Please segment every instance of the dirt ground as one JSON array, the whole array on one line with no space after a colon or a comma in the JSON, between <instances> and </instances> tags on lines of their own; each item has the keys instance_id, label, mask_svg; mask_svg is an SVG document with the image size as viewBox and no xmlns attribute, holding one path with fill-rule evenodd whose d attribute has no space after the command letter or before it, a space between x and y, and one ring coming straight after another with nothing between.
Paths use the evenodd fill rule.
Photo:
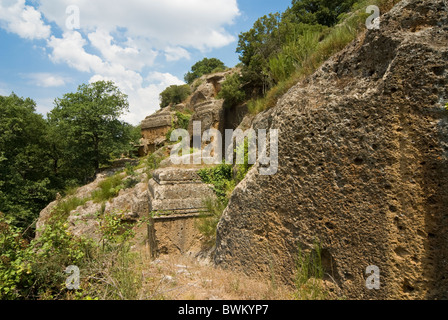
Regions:
<instances>
[{"instance_id":1,"label":"dirt ground","mask_svg":"<svg viewBox=\"0 0 448 320\"><path fill-rule=\"evenodd\" d=\"M174 256L170 255L161 256L152 262L146 250L142 250L138 262L137 268L142 275L143 283L139 298L143 300L288 300L293 299L293 292L291 288L278 285L273 281L268 282L249 278L245 275L217 268L205 261L200 261L194 258L178 255Z\"/></svg>"}]
</instances>

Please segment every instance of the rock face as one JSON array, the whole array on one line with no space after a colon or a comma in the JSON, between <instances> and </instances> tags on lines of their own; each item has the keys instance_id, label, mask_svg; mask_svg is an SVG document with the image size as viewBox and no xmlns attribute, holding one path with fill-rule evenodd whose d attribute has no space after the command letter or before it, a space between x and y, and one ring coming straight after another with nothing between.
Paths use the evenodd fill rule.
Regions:
<instances>
[{"instance_id":1,"label":"rock face","mask_svg":"<svg viewBox=\"0 0 448 320\"><path fill-rule=\"evenodd\" d=\"M204 199L216 197L211 187L203 183L197 173L197 169L185 169L167 168L154 171L153 178L149 182L149 211L151 212L152 220L149 227L149 243L152 256L156 256L159 254L176 254L180 253L184 254L190 252L200 252L200 234L194 226L195 219L205 212Z\"/></svg>"},{"instance_id":2,"label":"rock face","mask_svg":"<svg viewBox=\"0 0 448 320\"><path fill-rule=\"evenodd\" d=\"M190 121L188 130L191 138L196 134L199 134L199 132L194 132L194 122L201 122L201 129L200 136L202 137L203 133L207 130L212 128L224 133L224 108L223 106L224 100L210 100L201 103L195 106L195 111Z\"/></svg>"},{"instance_id":3,"label":"rock face","mask_svg":"<svg viewBox=\"0 0 448 320\"><path fill-rule=\"evenodd\" d=\"M172 117L171 108L167 107L146 118L146 119L142 121L141 126L143 139L138 153L142 156L156 151L157 147L166 141L166 135L172 127Z\"/></svg>"},{"instance_id":4,"label":"rock face","mask_svg":"<svg viewBox=\"0 0 448 320\"><path fill-rule=\"evenodd\" d=\"M68 229L72 234L78 237L83 237L99 241L102 239L102 234L100 222L101 218L104 214L120 216L122 221L135 226L133 231L136 231L136 244L143 244L147 239L147 230L137 226L137 222L144 218L148 218L149 208L149 196L147 184L145 181L147 175L140 169L136 171L136 177L134 177L136 185L127 189L121 190L117 196L103 203L99 202L95 202L91 200L94 192L99 190L100 185L108 176L112 175L121 168L117 168L98 175L93 182L77 189L75 194L63 199L59 199L51 203L41 212L36 226L38 231L36 234L37 239L41 236L44 228L51 216L53 211L61 201L68 201L72 198L85 199L85 204L78 207L70 212L67 219ZM122 173L120 174L125 180L131 178Z\"/></svg>"},{"instance_id":5,"label":"rock face","mask_svg":"<svg viewBox=\"0 0 448 320\"><path fill-rule=\"evenodd\" d=\"M226 77L238 70L234 69L223 72L216 73L209 75L205 75L194 82L199 84L197 88L192 95L188 100L188 104L191 109L194 109L195 106L201 103L206 101L215 99L221 90L222 84L225 81Z\"/></svg>"},{"instance_id":6,"label":"rock face","mask_svg":"<svg viewBox=\"0 0 448 320\"><path fill-rule=\"evenodd\" d=\"M443 109L448 97L448 9L442 0L405 0L381 17L381 30L370 30L322 66L315 74L291 89L279 102L277 106L254 120L253 127L280 129L279 146L279 172L272 176L260 176L255 165L235 191L219 225L215 264L270 278L273 272L277 279L289 283L293 282L298 248L311 249L314 241L320 241L322 248L322 264L345 297L359 299L448 298L448 112ZM369 290L366 286L368 266L377 266L380 271L380 290Z\"/></svg>"}]
</instances>

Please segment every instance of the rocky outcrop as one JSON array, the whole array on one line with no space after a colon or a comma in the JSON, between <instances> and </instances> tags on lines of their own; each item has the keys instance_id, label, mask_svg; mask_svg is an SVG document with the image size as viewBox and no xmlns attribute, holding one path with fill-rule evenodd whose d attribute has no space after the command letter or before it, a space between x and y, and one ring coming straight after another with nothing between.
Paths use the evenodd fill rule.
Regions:
<instances>
[{"instance_id":1,"label":"rocky outcrop","mask_svg":"<svg viewBox=\"0 0 448 320\"><path fill-rule=\"evenodd\" d=\"M218 95L221 90L223 81L225 81L226 77L238 71L237 69L229 69L228 71L215 73L209 75L205 75L195 81L194 85L197 85L197 89L194 90L193 94L189 98L187 104L192 110L197 105L203 102L215 99Z\"/></svg>"},{"instance_id":2,"label":"rocky outcrop","mask_svg":"<svg viewBox=\"0 0 448 320\"><path fill-rule=\"evenodd\" d=\"M166 140L166 135L172 127L173 115L170 106L159 111L152 115L145 118L141 123L142 137L141 144L139 147L139 155L142 156L146 155L146 154L155 152L161 144L162 145Z\"/></svg>"},{"instance_id":3,"label":"rocky outcrop","mask_svg":"<svg viewBox=\"0 0 448 320\"><path fill-rule=\"evenodd\" d=\"M196 134L200 134L201 138L205 131L212 128L224 133L224 108L223 106L224 100L210 100L201 103L195 106L195 111L190 121L188 130L191 138ZM194 132L194 122L201 122L201 132Z\"/></svg>"},{"instance_id":4,"label":"rocky outcrop","mask_svg":"<svg viewBox=\"0 0 448 320\"><path fill-rule=\"evenodd\" d=\"M36 238L40 237L45 227L57 206L64 202L68 202L74 199L83 200L84 204L70 211L67 218L68 231L75 236L87 238L97 241L102 240L101 219L104 215L114 215L119 216L122 222L136 226L136 238L141 239L140 244L147 240L146 230L137 226L137 222L142 221L143 218L147 218L149 213L149 197L147 183L143 181L147 180L146 174L143 169L136 170L136 177L128 177L123 173L115 173L123 169L118 167L98 175L93 182L77 189L74 194L63 198L59 198L47 206L40 214L37 224L37 228ZM113 174L119 174L124 180L131 179L135 180L135 186L121 190L116 197L104 202L94 202L94 195L99 189L102 182Z\"/></svg>"},{"instance_id":5,"label":"rocky outcrop","mask_svg":"<svg viewBox=\"0 0 448 320\"><path fill-rule=\"evenodd\" d=\"M277 175L263 176L258 174L259 165L254 166L243 182L238 185L219 225L215 261L217 265L271 278L273 274L284 282L293 283L298 248L311 250L314 242L319 241L322 247L322 261L328 276L348 299L423 299L448 298L448 134L448 114L444 107L448 99L448 9L443 0L404 0L381 18L381 30L369 30L341 52L328 61L313 75L291 89L274 108L256 118L252 126L279 129L279 169ZM370 266L378 266L380 273L380 290L370 290L365 286L369 276L365 270Z\"/></svg>"}]
</instances>

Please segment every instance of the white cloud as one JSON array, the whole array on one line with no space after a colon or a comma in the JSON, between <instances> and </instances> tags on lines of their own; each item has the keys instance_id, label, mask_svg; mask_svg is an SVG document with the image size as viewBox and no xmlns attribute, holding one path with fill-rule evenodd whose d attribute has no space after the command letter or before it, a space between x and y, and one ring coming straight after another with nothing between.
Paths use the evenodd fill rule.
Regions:
<instances>
[{"instance_id":1,"label":"white cloud","mask_svg":"<svg viewBox=\"0 0 448 320\"><path fill-rule=\"evenodd\" d=\"M83 49L87 44L87 42L78 31L68 32L64 33L62 38L58 38L51 36L47 46L54 50L50 56L51 60L56 63L66 63L71 67L83 72L91 72L103 64L102 59L97 56L88 53Z\"/></svg>"},{"instance_id":2,"label":"white cloud","mask_svg":"<svg viewBox=\"0 0 448 320\"><path fill-rule=\"evenodd\" d=\"M29 79L33 85L35 85L41 87L49 88L50 87L58 87L66 85L68 83L72 82L72 79L58 75L49 73L29 73L31 74L27 74L23 75L23 77Z\"/></svg>"},{"instance_id":3,"label":"white cloud","mask_svg":"<svg viewBox=\"0 0 448 320\"><path fill-rule=\"evenodd\" d=\"M102 80L110 80L115 82L122 92L128 95L131 112L123 119L136 125L159 108L159 94L167 87L174 84L183 84L183 81L168 73L154 72L156 57L163 57L169 63L183 59L191 59L191 49L205 51L225 46L236 40L225 28L240 14L236 0L127 0L97 0L93 1L81 0L36 0L37 8L25 6L25 0L17 0L22 6L23 10L35 11L32 18L41 21L41 12L49 22L54 22L63 32L62 37L50 36L50 27L40 28L42 37L47 38L47 46L50 60L58 64L65 64L74 69L89 74L91 82ZM28 75L37 85L50 87L65 84L67 79L44 73ZM80 8L80 29L68 31L65 20L73 18L65 10L72 4ZM160 68L161 61L157 61Z\"/></svg>"},{"instance_id":4,"label":"white cloud","mask_svg":"<svg viewBox=\"0 0 448 320\"><path fill-rule=\"evenodd\" d=\"M44 116L44 117L54 109L54 98L37 98L36 100L35 98L36 106L36 110Z\"/></svg>"},{"instance_id":5,"label":"white cloud","mask_svg":"<svg viewBox=\"0 0 448 320\"><path fill-rule=\"evenodd\" d=\"M6 85L5 87L1 82L0 85L0 96L9 96L11 92L10 92L6 89Z\"/></svg>"},{"instance_id":6,"label":"white cloud","mask_svg":"<svg viewBox=\"0 0 448 320\"><path fill-rule=\"evenodd\" d=\"M114 38L106 30L99 29L87 35L93 47L99 50L102 55L106 60L106 61L120 64L128 69L139 71L145 66L153 64L155 59L157 56L157 52L153 50L140 50L137 46L131 39L127 39L127 45L125 48L114 43Z\"/></svg>"},{"instance_id":7,"label":"white cloud","mask_svg":"<svg viewBox=\"0 0 448 320\"><path fill-rule=\"evenodd\" d=\"M190 55L188 51L181 47L169 47L165 49L165 56L167 61L170 62L177 61L181 59L190 59Z\"/></svg>"},{"instance_id":8,"label":"white cloud","mask_svg":"<svg viewBox=\"0 0 448 320\"><path fill-rule=\"evenodd\" d=\"M37 39L45 39L49 37L51 33L51 28L43 22L41 13L31 6L25 4L25 0L2 0L0 3L0 26L8 31L16 34L23 38L32 40Z\"/></svg>"},{"instance_id":9,"label":"white cloud","mask_svg":"<svg viewBox=\"0 0 448 320\"><path fill-rule=\"evenodd\" d=\"M129 0L125 2L121 0L97 0L93 1L81 0L40 0L40 9L47 19L54 22L65 31L66 20L69 16L64 13L68 5L77 5L80 10L80 26L83 31L89 32L101 29L111 34L119 28L123 28L127 36L133 39L145 39L151 42L154 48L174 47L178 46L194 48L204 50L216 48L229 44L236 39L225 30L224 26L233 23L234 19L240 14L236 0L151 0L147 1L135 0Z\"/></svg>"},{"instance_id":10,"label":"white cloud","mask_svg":"<svg viewBox=\"0 0 448 320\"><path fill-rule=\"evenodd\" d=\"M131 112L123 117L124 120L135 125L139 124L145 117L152 114L159 109L160 102L159 99L159 95L163 90L171 85L180 85L185 83L176 77L168 73L152 72L144 79L136 77L128 77L118 76L111 74L108 76L96 75L91 78L89 82L91 83L103 80L108 81L106 80L114 81L123 93L127 94ZM144 86L144 82L149 83Z\"/></svg>"},{"instance_id":11,"label":"white cloud","mask_svg":"<svg viewBox=\"0 0 448 320\"><path fill-rule=\"evenodd\" d=\"M123 52L118 48L103 53L108 56L110 61L105 61L99 56L86 52L85 48L87 42L78 31L65 32L61 38L56 38L52 36L47 45L53 50L49 57L56 63L64 63L80 71L94 74L89 81L90 83L103 80L109 80L115 82L122 92L128 95L130 106L130 113L123 118L130 123L137 124L142 121L145 117L151 114L159 108L159 94L167 87L174 84L183 84L183 81L172 75L167 73L151 72L144 78L140 73L126 68L121 59L115 59L114 52ZM110 40L107 36L102 44L100 39L94 39L99 35L96 33L90 37L93 41L97 41L97 46L106 51L112 47Z\"/></svg>"}]
</instances>

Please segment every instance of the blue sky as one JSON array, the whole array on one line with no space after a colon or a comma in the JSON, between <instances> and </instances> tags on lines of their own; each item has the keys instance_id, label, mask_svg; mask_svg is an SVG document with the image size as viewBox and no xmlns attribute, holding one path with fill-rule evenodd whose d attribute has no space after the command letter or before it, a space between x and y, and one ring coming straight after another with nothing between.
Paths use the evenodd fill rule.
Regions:
<instances>
[{"instance_id":1,"label":"blue sky","mask_svg":"<svg viewBox=\"0 0 448 320\"><path fill-rule=\"evenodd\" d=\"M239 62L235 50L239 33L250 29L259 17L272 12L284 11L290 4L291 0L92 0L0 0L0 95L9 95L13 90L17 95L34 99L37 104L37 111L44 115L52 109L54 99L68 92L75 92L80 84L103 80L112 80L129 96L130 112L123 119L133 124L137 124L158 109L158 94L169 85L183 83L183 77L193 64L205 57L215 57L221 59L230 68Z\"/></svg>"}]
</instances>

